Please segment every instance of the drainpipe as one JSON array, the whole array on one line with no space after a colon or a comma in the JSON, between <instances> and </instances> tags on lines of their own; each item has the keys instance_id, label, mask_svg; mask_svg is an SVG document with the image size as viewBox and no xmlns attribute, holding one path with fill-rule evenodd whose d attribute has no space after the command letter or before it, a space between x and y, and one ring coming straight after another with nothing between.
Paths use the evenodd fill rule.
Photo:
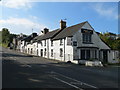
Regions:
<instances>
[{"instance_id":1,"label":"drainpipe","mask_svg":"<svg viewBox=\"0 0 120 90\"><path fill-rule=\"evenodd\" d=\"M64 39L64 62L65 60L65 37Z\"/></svg>"}]
</instances>

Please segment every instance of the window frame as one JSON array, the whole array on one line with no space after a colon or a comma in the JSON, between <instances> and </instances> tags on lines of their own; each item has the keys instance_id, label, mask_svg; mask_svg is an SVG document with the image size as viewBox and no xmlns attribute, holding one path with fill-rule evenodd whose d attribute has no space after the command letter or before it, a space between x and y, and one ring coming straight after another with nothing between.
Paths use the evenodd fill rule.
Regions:
<instances>
[{"instance_id":1,"label":"window frame","mask_svg":"<svg viewBox=\"0 0 120 90\"><path fill-rule=\"evenodd\" d=\"M53 46L53 40L51 40L51 46Z\"/></svg>"},{"instance_id":2,"label":"window frame","mask_svg":"<svg viewBox=\"0 0 120 90\"><path fill-rule=\"evenodd\" d=\"M60 39L60 45L63 45L63 39Z\"/></svg>"},{"instance_id":3,"label":"window frame","mask_svg":"<svg viewBox=\"0 0 120 90\"><path fill-rule=\"evenodd\" d=\"M83 36L82 39L83 43L89 43L87 44L92 43L92 34L84 33L81 35Z\"/></svg>"},{"instance_id":4,"label":"window frame","mask_svg":"<svg viewBox=\"0 0 120 90\"><path fill-rule=\"evenodd\" d=\"M53 57L53 49L51 49L51 57Z\"/></svg>"},{"instance_id":5,"label":"window frame","mask_svg":"<svg viewBox=\"0 0 120 90\"><path fill-rule=\"evenodd\" d=\"M45 47L44 52L44 56L46 56L47 52L46 54L47 51Z\"/></svg>"},{"instance_id":6,"label":"window frame","mask_svg":"<svg viewBox=\"0 0 120 90\"><path fill-rule=\"evenodd\" d=\"M64 49L60 48L60 57L63 57L63 50Z\"/></svg>"}]
</instances>

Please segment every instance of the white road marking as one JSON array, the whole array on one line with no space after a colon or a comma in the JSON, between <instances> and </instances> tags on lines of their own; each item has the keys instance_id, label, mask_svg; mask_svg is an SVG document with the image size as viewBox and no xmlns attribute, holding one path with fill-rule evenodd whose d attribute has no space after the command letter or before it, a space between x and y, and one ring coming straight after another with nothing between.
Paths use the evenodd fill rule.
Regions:
<instances>
[{"instance_id":1,"label":"white road marking","mask_svg":"<svg viewBox=\"0 0 120 90\"><path fill-rule=\"evenodd\" d=\"M84 90L80 88L67 82L58 78L54 77L53 78L59 81L69 85L80 90Z\"/></svg>"},{"instance_id":2,"label":"white road marking","mask_svg":"<svg viewBox=\"0 0 120 90\"><path fill-rule=\"evenodd\" d=\"M30 65L24 64L25 65L20 65L23 67L32 67Z\"/></svg>"},{"instance_id":3,"label":"white road marking","mask_svg":"<svg viewBox=\"0 0 120 90\"><path fill-rule=\"evenodd\" d=\"M40 82L40 80L29 78L31 79L27 79L34 82Z\"/></svg>"},{"instance_id":4,"label":"white road marking","mask_svg":"<svg viewBox=\"0 0 120 90\"><path fill-rule=\"evenodd\" d=\"M83 82L77 80L66 76L56 72L51 71L53 72L50 73L55 73L66 78L70 79L79 83L81 83L85 85L93 88L97 88L97 87Z\"/></svg>"}]
</instances>

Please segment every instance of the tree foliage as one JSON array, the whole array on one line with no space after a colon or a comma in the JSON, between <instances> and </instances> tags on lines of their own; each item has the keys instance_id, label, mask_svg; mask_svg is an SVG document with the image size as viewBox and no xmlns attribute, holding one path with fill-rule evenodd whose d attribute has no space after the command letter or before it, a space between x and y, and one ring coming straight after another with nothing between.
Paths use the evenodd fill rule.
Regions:
<instances>
[{"instance_id":1,"label":"tree foliage","mask_svg":"<svg viewBox=\"0 0 120 90\"><path fill-rule=\"evenodd\" d=\"M17 36L16 34L10 34L9 30L7 28L3 28L1 32L0 33L1 38L0 43L5 44L12 43L13 39L13 38Z\"/></svg>"},{"instance_id":2,"label":"tree foliage","mask_svg":"<svg viewBox=\"0 0 120 90\"><path fill-rule=\"evenodd\" d=\"M120 37L116 39L116 36L118 35L111 33L106 33L102 34L99 34L100 38L112 48L110 49L116 49L120 51Z\"/></svg>"},{"instance_id":3,"label":"tree foliage","mask_svg":"<svg viewBox=\"0 0 120 90\"><path fill-rule=\"evenodd\" d=\"M3 28L2 31L2 43L7 43L11 40L9 38L10 34L9 30L7 28Z\"/></svg>"}]
</instances>

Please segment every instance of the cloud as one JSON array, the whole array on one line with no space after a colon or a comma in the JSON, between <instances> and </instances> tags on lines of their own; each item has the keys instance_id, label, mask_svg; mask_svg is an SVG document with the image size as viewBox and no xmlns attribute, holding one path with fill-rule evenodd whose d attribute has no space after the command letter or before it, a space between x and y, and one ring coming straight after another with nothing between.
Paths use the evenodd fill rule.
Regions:
<instances>
[{"instance_id":1,"label":"cloud","mask_svg":"<svg viewBox=\"0 0 120 90\"><path fill-rule=\"evenodd\" d=\"M46 26L42 24L35 22L32 21L28 19L24 18L16 18L10 17L12 18L8 18L7 20L0 20L0 24L2 24L1 28L6 27L4 28L9 28L12 33L19 33L17 34L21 33L30 34L32 33L32 28L33 30L34 31L39 33L41 29L45 28Z\"/></svg>"},{"instance_id":2,"label":"cloud","mask_svg":"<svg viewBox=\"0 0 120 90\"><path fill-rule=\"evenodd\" d=\"M29 16L30 18L36 20L38 19L38 17L30 15Z\"/></svg>"},{"instance_id":3,"label":"cloud","mask_svg":"<svg viewBox=\"0 0 120 90\"><path fill-rule=\"evenodd\" d=\"M117 8L118 7L105 7L104 4L100 3L101 4L97 4L91 7L99 14L99 15L104 16L108 18L118 19Z\"/></svg>"},{"instance_id":4,"label":"cloud","mask_svg":"<svg viewBox=\"0 0 120 90\"><path fill-rule=\"evenodd\" d=\"M12 8L19 9L23 8L27 9L32 7L31 2L30 4L29 0L5 0L0 2L0 6L3 6L8 8Z\"/></svg>"}]
</instances>

